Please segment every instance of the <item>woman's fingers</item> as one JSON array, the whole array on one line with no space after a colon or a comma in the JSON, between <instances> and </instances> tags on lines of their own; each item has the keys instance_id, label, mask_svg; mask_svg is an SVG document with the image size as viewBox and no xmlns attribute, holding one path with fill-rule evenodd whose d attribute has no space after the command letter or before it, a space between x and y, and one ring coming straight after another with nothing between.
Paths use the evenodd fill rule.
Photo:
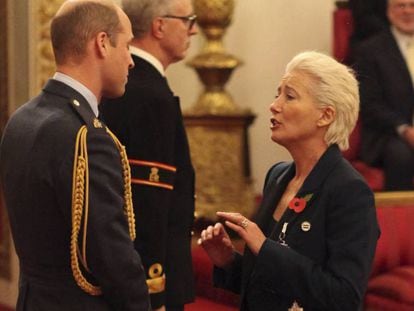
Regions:
<instances>
[{"instance_id":1,"label":"woman's fingers","mask_svg":"<svg viewBox=\"0 0 414 311\"><path fill-rule=\"evenodd\" d=\"M250 222L246 217L239 213L218 212L217 211L217 216L221 217L226 220L226 225L230 228L238 233L242 233L243 231L241 230L246 230Z\"/></svg>"},{"instance_id":2,"label":"woman's fingers","mask_svg":"<svg viewBox=\"0 0 414 311\"><path fill-rule=\"evenodd\" d=\"M218 222L218 223L215 224L213 230L214 235L216 235L216 236L220 235L221 232L225 232L224 228L222 224Z\"/></svg>"},{"instance_id":3,"label":"woman's fingers","mask_svg":"<svg viewBox=\"0 0 414 311\"><path fill-rule=\"evenodd\" d=\"M217 223L213 226L209 226L201 232L200 237L199 241L198 239L198 244L202 244L204 242L214 239L214 238L222 236L226 238L227 234L222 224L221 223Z\"/></svg>"}]
</instances>

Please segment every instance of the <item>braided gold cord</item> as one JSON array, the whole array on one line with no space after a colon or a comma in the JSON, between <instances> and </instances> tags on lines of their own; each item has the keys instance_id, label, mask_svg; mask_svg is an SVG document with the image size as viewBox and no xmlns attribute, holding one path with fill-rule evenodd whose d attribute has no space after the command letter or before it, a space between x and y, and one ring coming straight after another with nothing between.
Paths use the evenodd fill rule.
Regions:
<instances>
[{"instance_id":1,"label":"braided gold cord","mask_svg":"<svg viewBox=\"0 0 414 311\"><path fill-rule=\"evenodd\" d=\"M133 207L132 199L131 180L131 173L129 164L128 159L125 148L114 134L106 127L107 132L111 136L117 147L120 153L121 157L121 162L123 170L124 184L124 200L125 202L124 211L126 215L128 223L129 231L130 236L132 241L134 241L136 237L135 222L135 217Z\"/></svg>"},{"instance_id":2,"label":"braided gold cord","mask_svg":"<svg viewBox=\"0 0 414 311\"><path fill-rule=\"evenodd\" d=\"M87 293L94 296L103 294L100 287L93 285L87 281L79 267L78 252L78 238L82 220L83 208L85 201L85 176L88 176L88 170L87 155L85 159L85 154L87 154L86 143L86 138L87 130L86 126L82 126L77 135L75 147L72 192L72 230L70 247L71 257L71 267L74 278L79 287ZM84 252L82 260L84 266L86 267L86 252ZM84 249L86 249L86 230L84 233ZM86 181L86 189L88 189L88 178ZM87 218L85 218L85 223L87 223ZM86 192L86 196L88 199L88 195Z\"/></svg>"},{"instance_id":3,"label":"braided gold cord","mask_svg":"<svg viewBox=\"0 0 414 311\"><path fill-rule=\"evenodd\" d=\"M86 253L86 247L87 229L89 205L89 180L88 159L86 138L87 136L87 130L86 126L82 126L77 134L75 147L73 173L72 196L72 229L70 246L71 258L71 267L74 278L79 287L87 293L94 296L103 294L101 288L88 282L84 276L79 266L79 260L85 269L89 271L87 264ZM136 235L135 226L135 219L132 202L131 181L131 175L130 168L125 148L110 130L106 128L107 132L111 136L117 147L120 153L123 172L124 186L124 199L125 203L124 210L127 219L129 230L129 234L132 241L135 240ZM83 215L84 213L84 223L82 245L82 252L80 252L78 241Z\"/></svg>"},{"instance_id":4,"label":"braided gold cord","mask_svg":"<svg viewBox=\"0 0 414 311\"><path fill-rule=\"evenodd\" d=\"M83 203L84 205L84 216L83 216L85 220L84 223L83 235L82 246L82 263L85 269L90 273L90 271L87 264L86 255L86 248L87 230L89 211L89 178L88 159L87 146L86 139L87 131L86 129L84 135L82 135L81 146L82 146L81 151L83 157L85 162L85 168L84 173L86 184L85 182L84 193L85 199Z\"/></svg>"}]
</instances>

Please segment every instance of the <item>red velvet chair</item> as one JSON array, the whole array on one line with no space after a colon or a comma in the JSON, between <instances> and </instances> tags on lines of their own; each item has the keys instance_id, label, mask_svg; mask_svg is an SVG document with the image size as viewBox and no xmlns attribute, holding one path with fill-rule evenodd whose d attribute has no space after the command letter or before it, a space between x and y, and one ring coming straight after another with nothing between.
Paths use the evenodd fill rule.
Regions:
<instances>
[{"instance_id":1,"label":"red velvet chair","mask_svg":"<svg viewBox=\"0 0 414 311\"><path fill-rule=\"evenodd\" d=\"M377 209L378 220L381 230L381 236L378 242L374 261L373 270L368 285L365 301L365 309L372 311L414 311L414 228L413 224L414 218L414 206L393 206L391 207L381 207Z\"/></svg>"},{"instance_id":2,"label":"red velvet chair","mask_svg":"<svg viewBox=\"0 0 414 311\"><path fill-rule=\"evenodd\" d=\"M195 282L196 299L194 303L186 305L185 311L236 311L240 309L238 307L239 303L239 296L223 289L213 287L212 278L212 274L213 266L205 251L199 245L194 245L192 249L193 265L194 268Z\"/></svg>"},{"instance_id":3,"label":"red velvet chair","mask_svg":"<svg viewBox=\"0 0 414 311\"><path fill-rule=\"evenodd\" d=\"M349 49L349 40L353 30L353 25L352 16L350 10L346 8L338 8L334 11L333 20L333 54L335 58L339 61L343 63L348 63Z\"/></svg>"},{"instance_id":4,"label":"red velvet chair","mask_svg":"<svg viewBox=\"0 0 414 311\"><path fill-rule=\"evenodd\" d=\"M343 153L344 156L352 165L365 179L368 184L373 191L379 191L383 190L384 186L384 179L383 170L369 166L360 160L358 156L361 142L360 141L360 124L358 121L357 124L351 135L349 140L350 148Z\"/></svg>"},{"instance_id":5,"label":"red velvet chair","mask_svg":"<svg viewBox=\"0 0 414 311\"><path fill-rule=\"evenodd\" d=\"M0 311L12 311L14 310L10 308L2 305L0 303Z\"/></svg>"}]
</instances>

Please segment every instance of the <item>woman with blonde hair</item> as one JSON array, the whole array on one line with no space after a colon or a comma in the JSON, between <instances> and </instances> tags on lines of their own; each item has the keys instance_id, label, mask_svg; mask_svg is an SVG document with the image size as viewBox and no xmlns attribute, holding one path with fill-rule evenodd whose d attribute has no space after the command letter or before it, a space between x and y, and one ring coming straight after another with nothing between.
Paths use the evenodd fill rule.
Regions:
<instances>
[{"instance_id":1,"label":"woman with blonde hair","mask_svg":"<svg viewBox=\"0 0 414 311\"><path fill-rule=\"evenodd\" d=\"M224 220L225 226L236 232L246 243L244 255L236 252L223 224L218 223L203 230L199 241L214 264L214 281L216 286L226 288L241 294L241 311L312 310L360 310L363 300L379 234L373 194L360 174L342 157L341 150L348 149L348 138L357 121L359 106L358 84L351 70L328 56L317 52L303 52L294 57L289 63L277 91L277 95L270 107L271 115L271 139L288 150L294 162L280 162L271 167L266 177L262 202L253 222L238 213L217 212L218 216Z\"/></svg>"}]
</instances>

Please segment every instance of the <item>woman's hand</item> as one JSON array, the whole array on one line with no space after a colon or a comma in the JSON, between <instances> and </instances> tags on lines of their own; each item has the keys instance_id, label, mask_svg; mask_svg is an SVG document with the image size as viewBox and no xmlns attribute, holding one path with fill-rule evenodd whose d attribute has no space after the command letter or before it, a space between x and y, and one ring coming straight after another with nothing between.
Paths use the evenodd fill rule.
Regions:
<instances>
[{"instance_id":1,"label":"woman's hand","mask_svg":"<svg viewBox=\"0 0 414 311\"><path fill-rule=\"evenodd\" d=\"M214 265L221 268L224 268L228 266L233 262L234 258L235 249L233 244L230 238L225 229L221 223L217 223L213 226L209 226L201 232L201 236L199 240L198 239L198 244L202 246L207 253Z\"/></svg>"},{"instance_id":2,"label":"woman's hand","mask_svg":"<svg viewBox=\"0 0 414 311\"><path fill-rule=\"evenodd\" d=\"M239 213L217 212L216 215L225 220L225 224L231 229L237 233L246 243L246 244L254 255L258 254L266 238L265 236L256 223L250 221Z\"/></svg>"}]
</instances>

